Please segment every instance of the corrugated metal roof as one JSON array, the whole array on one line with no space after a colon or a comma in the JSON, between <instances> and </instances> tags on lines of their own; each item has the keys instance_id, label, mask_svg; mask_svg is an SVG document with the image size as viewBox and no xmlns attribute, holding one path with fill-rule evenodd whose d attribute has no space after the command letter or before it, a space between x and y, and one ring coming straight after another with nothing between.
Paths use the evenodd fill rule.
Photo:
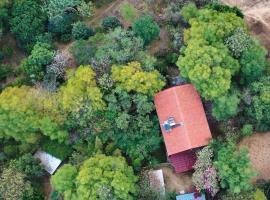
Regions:
<instances>
[{"instance_id":1,"label":"corrugated metal roof","mask_svg":"<svg viewBox=\"0 0 270 200\"><path fill-rule=\"evenodd\" d=\"M203 194L199 197L195 197L198 196L194 194L196 193L191 193L187 194L179 195L176 197L176 200L206 200L205 195Z\"/></svg>"},{"instance_id":2,"label":"corrugated metal roof","mask_svg":"<svg viewBox=\"0 0 270 200\"><path fill-rule=\"evenodd\" d=\"M52 175L56 170L58 168L62 161L59 159L43 151L40 151L40 150L36 152L34 156L35 157L39 159L40 159L41 163L44 167L46 171Z\"/></svg>"}]
</instances>

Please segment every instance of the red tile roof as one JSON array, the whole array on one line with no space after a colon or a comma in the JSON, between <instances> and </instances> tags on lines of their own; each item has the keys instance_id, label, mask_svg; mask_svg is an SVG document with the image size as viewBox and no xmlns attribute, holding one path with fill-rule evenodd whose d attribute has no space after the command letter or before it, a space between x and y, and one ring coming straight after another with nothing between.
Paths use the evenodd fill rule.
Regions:
<instances>
[{"instance_id":1,"label":"red tile roof","mask_svg":"<svg viewBox=\"0 0 270 200\"><path fill-rule=\"evenodd\" d=\"M208 124L203 106L199 95L195 89L191 84L185 84L187 85L178 86L170 88L160 92L155 95L154 100L160 124L162 132L164 138L168 156L191 149L204 146L208 144L211 137L211 133ZM176 123L183 123L183 125L174 128L173 127L169 133L165 131L162 125L169 117L174 117Z\"/></svg>"}]
</instances>

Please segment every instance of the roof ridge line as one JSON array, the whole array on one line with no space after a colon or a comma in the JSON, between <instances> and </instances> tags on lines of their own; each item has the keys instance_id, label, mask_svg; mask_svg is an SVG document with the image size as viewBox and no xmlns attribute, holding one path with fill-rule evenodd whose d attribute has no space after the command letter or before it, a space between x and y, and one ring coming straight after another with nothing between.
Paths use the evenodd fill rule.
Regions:
<instances>
[{"instance_id":1,"label":"roof ridge line","mask_svg":"<svg viewBox=\"0 0 270 200\"><path fill-rule=\"evenodd\" d=\"M187 138L189 145L190 148L191 146L191 142L189 137L187 133L187 128L186 130L184 119L185 119L183 115L182 109L180 105L179 99L177 95L176 89L177 87L175 87L173 88L174 94L175 96L177 101L176 102L179 109L180 110L181 110L180 114L182 119L183 119L183 126L179 126L184 128L184 132L186 137L184 138ZM179 87L183 87L181 86L177 86ZM186 85L182 85L184 86Z\"/></svg>"}]
</instances>

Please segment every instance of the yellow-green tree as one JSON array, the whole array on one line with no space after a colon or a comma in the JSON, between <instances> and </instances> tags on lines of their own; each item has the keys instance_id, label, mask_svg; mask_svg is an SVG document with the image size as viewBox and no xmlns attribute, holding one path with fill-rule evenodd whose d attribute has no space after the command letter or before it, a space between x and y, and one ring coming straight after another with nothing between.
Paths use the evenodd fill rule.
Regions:
<instances>
[{"instance_id":1,"label":"yellow-green tree","mask_svg":"<svg viewBox=\"0 0 270 200\"><path fill-rule=\"evenodd\" d=\"M183 77L190 80L205 99L213 100L226 94L230 88L231 84L231 78L239 72L240 66L237 60L232 57L228 48L224 44L224 39L232 34L235 29L240 28L246 29L243 19L237 16L233 13L222 13L209 9L197 10L194 15L194 8L190 11L184 8L184 12L188 19L191 26L190 28L185 30L184 37L184 41L187 46L181 53L177 63Z\"/></svg>"},{"instance_id":2,"label":"yellow-green tree","mask_svg":"<svg viewBox=\"0 0 270 200\"><path fill-rule=\"evenodd\" d=\"M10 138L10 137L18 141L30 143L36 143L42 135L45 135L60 142L64 142L67 138L67 133L62 127L61 121L65 121L58 115L52 113L56 113L55 108L53 110L52 102L50 107L44 102L49 102L49 98L45 101L41 97L42 93L35 89L27 86L23 86L21 87L6 88L0 95L0 137Z\"/></svg>"},{"instance_id":3,"label":"yellow-green tree","mask_svg":"<svg viewBox=\"0 0 270 200\"><path fill-rule=\"evenodd\" d=\"M127 165L124 157L118 156L107 156L102 154L98 154L85 161L80 168L77 175L76 169L70 165L65 165L56 172L52 179L53 186L56 190L64 195L65 199L75 200L91 200L106 199L129 200L133 200L136 193L136 185L137 178L134 174L133 169Z\"/></svg>"},{"instance_id":4,"label":"yellow-green tree","mask_svg":"<svg viewBox=\"0 0 270 200\"><path fill-rule=\"evenodd\" d=\"M149 95L153 95L157 92L161 90L165 84L159 72L155 70L154 71L146 72L142 70L141 65L139 62L132 62L124 66L120 66L114 65L112 68L112 76L113 80L117 83L117 86L124 90L128 92L132 91L140 93Z\"/></svg>"},{"instance_id":5,"label":"yellow-green tree","mask_svg":"<svg viewBox=\"0 0 270 200\"><path fill-rule=\"evenodd\" d=\"M66 111L74 111L78 110L85 104L89 104L93 110L101 110L105 108L105 104L103 100L102 101L102 96L103 96L100 90L97 86L95 79L95 73L91 68L90 66L80 66L73 75L70 71L69 78L66 85L61 88L62 101L63 107Z\"/></svg>"}]
</instances>

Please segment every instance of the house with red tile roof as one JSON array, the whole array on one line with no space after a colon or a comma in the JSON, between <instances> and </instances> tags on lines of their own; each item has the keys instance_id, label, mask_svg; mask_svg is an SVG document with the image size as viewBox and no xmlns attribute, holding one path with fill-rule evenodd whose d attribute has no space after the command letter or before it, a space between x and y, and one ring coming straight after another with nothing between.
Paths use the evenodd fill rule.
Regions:
<instances>
[{"instance_id":1,"label":"house with red tile roof","mask_svg":"<svg viewBox=\"0 0 270 200\"><path fill-rule=\"evenodd\" d=\"M167 89L156 94L154 100L162 132L164 139L168 157L175 169L176 173L184 172L190 170L196 162L196 150L207 145L212 137L200 97L193 85L189 84L184 84L186 85L177 86Z\"/></svg>"}]
</instances>

